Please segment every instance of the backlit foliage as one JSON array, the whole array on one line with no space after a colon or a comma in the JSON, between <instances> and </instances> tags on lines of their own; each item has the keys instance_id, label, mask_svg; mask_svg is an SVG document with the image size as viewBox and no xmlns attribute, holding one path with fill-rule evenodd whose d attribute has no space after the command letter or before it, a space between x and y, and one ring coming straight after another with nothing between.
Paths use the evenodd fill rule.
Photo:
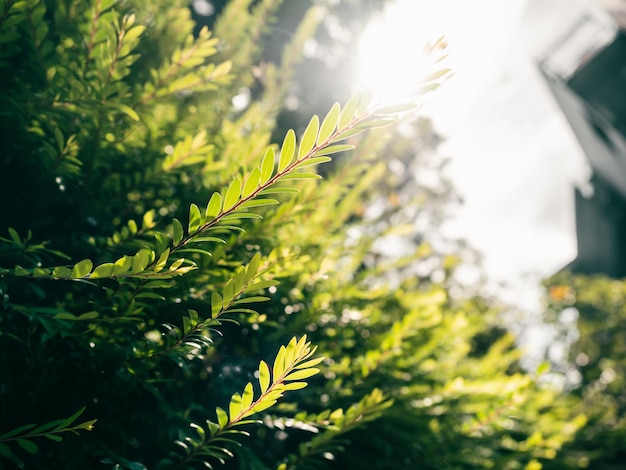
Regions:
<instances>
[{"instance_id":1,"label":"backlit foliage","mask_svg":"<svg viewBox=\"0 0 626 470\"><path fill-rule=\"evenodd\" d=\"M0 192L2 196L0 246L0 361L2 365L0 458L26 468L191 468L222 465L244 468L539 468L541 462L553 460L581 423L552 405L556 393L516 367L519 354L510 335L496 325L496 309L483 298L451 295L456 256L434 248L429 237L419 233L402 206L413 207L406 179L389 174L391 158L408 169L414 156L406 139L388 129L413 113L419 95L399 104L372 103L364 93L333 105L323 117L313 116L302 129L287 129L277 143L271 137L302 46L322 19L316 8L304 16L279 64L260 64L260 38L269 33L282 1L230 1L211 31L203 27L196 33L185 1L95 0L85 1L0 0ZM397 238L412 247L403 257L385 257L377 242ZM243 108L231 100L240 89L254 86L254 99ZM424 208L436 194L423 189L415 190ZM418 90L435 90L441 74L437 73Z\"/></svg>"}]
</instances>

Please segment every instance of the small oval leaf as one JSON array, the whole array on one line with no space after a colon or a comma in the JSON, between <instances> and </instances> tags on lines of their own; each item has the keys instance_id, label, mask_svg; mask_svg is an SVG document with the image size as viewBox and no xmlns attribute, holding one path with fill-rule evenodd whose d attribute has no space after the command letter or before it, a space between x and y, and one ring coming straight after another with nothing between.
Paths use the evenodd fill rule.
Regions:
<instances>
[{"instance_id":1,"label":"small oval leaf","mask_svg":"<svg viewBox=\"0 0 626 470\"><path fill-rule=\"evenodd\" d=\"M308 154L312 150L316 143L319 129L319 118L315 114L307 126L302 136L298 153L298 160L299 160Z\"/></svg>"},{"instance_id":2,"label":"small oval leaf","mask_svg":"<svg viewBox=\"0 0 626 470\"><path fill-rule=\"evenodd\" d=\"M224 202L224 206L223 210L227 211L234 207L239 200L241 193L241 180L238 176L231 184L228 189L225 195Z\"/></svg>"},{"instance_id":3,"label":"small oval leaf","mask_svg":"<svg viewBox=\"0 0 626 470\"><path fill-rule=\"evenodd\" d=\"M278 172L282 172L289 165L293 158L295 152L296 142L295 132L291 128L287 133L284 139L281 149L279 161Z\"/></svg>"}]
</instances>

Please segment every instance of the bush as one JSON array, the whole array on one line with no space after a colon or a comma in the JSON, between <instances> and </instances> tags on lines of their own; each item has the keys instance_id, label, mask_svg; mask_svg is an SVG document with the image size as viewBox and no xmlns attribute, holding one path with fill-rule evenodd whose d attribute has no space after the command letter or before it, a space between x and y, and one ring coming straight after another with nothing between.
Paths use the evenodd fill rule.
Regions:
<instances>
[{"instance_id":1,"label":"bush","mask_svg":"<svg viewBox=\"0 0 626 470\"><path fill-rule=\"evenodd\" d=\"M553 458L578 427L552 402L557 393L519 369L513 338L496 323L497 308L479 296L453 296L456 256L437 249L411 222L417 215L413 195L427 208L432 191L407 189L407 176L391 172L383 155L394 154L394 166L409 169L415 152L410 139L384 129L356 138L365 130L394 124L413 108L412 103L389 106L371 104L362 93L332 107L324 118L312 117L305 129L288 130L279 146L270 139L300 50L320 19L314 8L305 16L278 64L258 64L260 40L281 2L241 0L229 2L211 32L206 28L193 35L194 24L185 1L0 1L0 33L2 237L0 243L2 406L0 453L7 463L34 468L184 468L221 463L242 468L467 468L471 467L534 468ZM385 246L401 242L412 249L407 255L386 257ZM254 88L253 101L242 105L232 99L242 87ZM323 181L313 166L327 162L337 156ZM435 89L439 73L422 90Z\"/></svg>"}]
</instances>

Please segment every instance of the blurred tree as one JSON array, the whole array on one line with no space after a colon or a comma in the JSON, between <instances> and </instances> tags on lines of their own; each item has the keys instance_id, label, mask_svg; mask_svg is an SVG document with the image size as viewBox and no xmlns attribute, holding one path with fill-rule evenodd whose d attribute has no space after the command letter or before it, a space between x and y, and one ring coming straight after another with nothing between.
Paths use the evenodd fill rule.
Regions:
<instances>
[{"instance_id":1,"label":"blurred tree","mask_svg":"<svg viewBox=\"0 0 626 470\"><path fill-rule=\"evenodd\" d=\"M567 272L561 272L546 281L549 302L546 319L558 329L560 341L556 343L565 353L560 365L564 373L570 393L579 399L574 412L582 413L587 416L587 423L568 446L572 451L576 462L580 462L593 469L621 469L626 458L623 444L626 440L626 310L626 282L600 275L573 275Z\"/></svg>"}]
</instances>

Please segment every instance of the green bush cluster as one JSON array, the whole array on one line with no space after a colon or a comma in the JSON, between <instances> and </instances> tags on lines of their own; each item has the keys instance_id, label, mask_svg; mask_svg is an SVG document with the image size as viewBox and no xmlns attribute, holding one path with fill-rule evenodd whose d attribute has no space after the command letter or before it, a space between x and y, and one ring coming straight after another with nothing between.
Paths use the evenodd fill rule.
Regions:
<instances>
[{"instance_id":1,"label":"green bush cluster","mask_svg":"<svg viewBox=\"0 0 626 470\"><path fill-rule=\"evenodd\" d=\"M414 198L428 208L428 190L407 191L407 179L389 172L391 159L408 169L414 156L409 139L386 128L410 114L414 103L379 105L358 94L272 142L273 131L303 45L321 19L314 7L303 18L278 63L259 63L261 41L282 3L278 0L233 0L226 5L214 27L195 34L187 1L91 0L0 0L0 191L2 196L0 246L0 454L3 464L40 468L187 468L222 465L245 469L286 468L536 468L555 459L585 420L572 414L553 388L521 370L513 337L497 324L497 307L480 296L454 294L456 257L437 250L411 223ZM382 255L380 241L407 243L411 251L395 258ZM234 107L232 99L244 86L256 90L251 103ZM426 79L421 93L436 88L441 72ZM334 158L323 180L315 169Z\"/></svg>"}]
</instances>

